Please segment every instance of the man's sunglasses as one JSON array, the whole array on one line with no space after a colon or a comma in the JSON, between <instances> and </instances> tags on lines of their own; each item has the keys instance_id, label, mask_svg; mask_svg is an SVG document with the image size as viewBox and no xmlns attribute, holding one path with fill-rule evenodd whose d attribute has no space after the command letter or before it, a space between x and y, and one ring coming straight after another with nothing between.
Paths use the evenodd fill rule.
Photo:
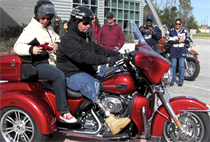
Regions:
<instances>
[{"instance_id":1,"label":"man's sunglasses","mask_svg":"<svg viewBox=\"0 0 210 142\"><path fill-rule=\"evenodd\" d=\"M175 23L175 25L181 25L181 23Z\"/></svg>"},{"instance_id":2,"label":"man's sunglasses","mask_svg":"<svg viewBox=\"0 0 210 142\"><path fill-rule=\"evenodd\" d=\"M52 18L47 17L49 18L44 17L40 18L43 20L47 19L48 21Z\"/></svg>"},{"instance_id":3,"label":"man's sunglasses","mask_svg":"<svg viewBox=\"0 0 210 142\"><path fill-rule=\"evenodd\" d=\"M82 21L83 25L88 26L86 25L90 25L90 21Z\"/></svg>"}]
</instances>

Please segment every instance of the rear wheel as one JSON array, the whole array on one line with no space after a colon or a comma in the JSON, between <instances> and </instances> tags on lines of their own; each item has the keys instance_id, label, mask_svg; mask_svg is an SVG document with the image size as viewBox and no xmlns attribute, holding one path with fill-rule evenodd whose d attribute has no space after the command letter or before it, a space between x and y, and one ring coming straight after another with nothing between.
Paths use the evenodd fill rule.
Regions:
<instances>
[{"instance_id":1,"label":"rear wheel","mask_svg":"<svg viewBox=\"0 0 210 142\"><path fill-rule=\"evenodd\" d=\"M178 119L180 119L179 120L183 127L186 132L185 134L181 134L181 133L182 132L178 131L178 127L173 123L172 123L170 119L167 120L164 125L162 135L162 141L167 142L201 142L208 141L210 127L209 129L209 117L207 113L202 113L186 112L182 112Z\"/></svg>"},{"instance_id":2,"label":"rear wheel","mask_svg":"<svg viewBox=\"0 0 210 142\"><path fill-rule=\"evenodd\" d=\"M191 58L187 58L187 62L188 68L189 69L185 68L185 80L194 81L197 77L199 75L200 69L200 65L199 64L195 59Z\"/></svg>"},{"instance_id":3,"label":"rear wheel","mask_svg":"<svg viewBox=\"0 0 210 142\"><path fill-rule=\"evenodd\" d=\"M22 109L17 107L9 107L2 109L0 112L0 141L13 142L29 142L33 141L35 142L39 141L39 142L43 141L47 138L45 135L41 134L35 121L29 113Z\"/></svg>"}]
</instances>

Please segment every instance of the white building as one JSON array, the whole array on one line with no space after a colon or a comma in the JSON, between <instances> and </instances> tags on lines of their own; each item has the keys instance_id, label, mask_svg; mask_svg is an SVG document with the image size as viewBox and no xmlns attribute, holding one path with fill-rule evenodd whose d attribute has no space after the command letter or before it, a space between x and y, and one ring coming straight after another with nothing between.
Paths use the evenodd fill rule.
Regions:
<instances>
[{"instance_id":1,"label":"white building","mask_svg":"<svg viewBox=\"0 0 210 142\"><path fill-rule=\"evenodd\" d=\"M79 5L81 5L89 7L98 17L100 24L102 25L107 22L106 21L106 17L107 13L111 12L113 13L115 18L115 22L121 26L124 31L128 26L128 22L130 19L134 19L137 25L138 26L143 25L143 16L144 0L52 0L52 1L55 6L58 16L63 20L69 20L70 14L73 8Z\"/></svg>"},{"instance_id":2,"label":"white building","mask_svg":"<svg viewBox=\"0 0 210 142\"><path fill-rule=\"evenodd\" d=\"M62 18L62 20L69 20L71 11L72 11L73 7L80 5L83 5L88 7L95 13L96 13L99 19L101 25L102 25L107 22L106 21L106 15L108 12L112 12L114 14L115 18L115 22L121 26L123 30L127 28L128 21L133 18L138 26L143 25L143 14L144 0L50 0L54 3L58 16ZM9 26L16 26L29 23L31 19L31 17L34 17L34 7L35 3L39 0L0 0L0 32Z\"/></svg>"}]
</instances>

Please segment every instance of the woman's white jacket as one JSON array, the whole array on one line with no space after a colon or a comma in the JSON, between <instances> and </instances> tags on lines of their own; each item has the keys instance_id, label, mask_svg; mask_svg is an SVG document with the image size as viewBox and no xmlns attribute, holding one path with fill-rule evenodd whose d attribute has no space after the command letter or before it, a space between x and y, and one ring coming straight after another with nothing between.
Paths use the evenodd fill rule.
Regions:
<instances>
[{"instance_id":1,"label":"woman's white jacket","mask_svg":"<svg viewBox=\"0 0 210 142\"><path fill-rule=\"evenodd\" d=\"M29 43L33 41L35 39L37 39L40 44L43 44L47 42L48 42L50 46L53 43L60 43L60 38L58 34L57 36L57 32L56 34L51 26L47 26L46 28L42 26L42 24L38 22L38 21L33 18L32 18L30 23L26 26L16 42L14 46L14 51L19 55L31 55L29 52L29 50L32 45L29 45ZM56 55L54 51L47 51L49 54L49 60L48 58L49 63L55 66L56 64Z\"/></svg>"}]
</instances>

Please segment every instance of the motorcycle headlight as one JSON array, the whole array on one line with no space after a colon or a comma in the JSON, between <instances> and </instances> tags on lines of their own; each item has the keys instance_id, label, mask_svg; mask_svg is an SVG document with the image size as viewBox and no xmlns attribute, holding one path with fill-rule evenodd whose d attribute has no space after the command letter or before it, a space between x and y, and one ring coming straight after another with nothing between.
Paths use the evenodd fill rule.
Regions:
<instances>
[{"instance_id":1,"label":"motorcycle headlight","mask_svg":"<svg viewBox=\"0 0 210 142\"><path fill-rule=\"evenodd\" d=\"M171 68L169 68L168 72L164 74L163 81L166 85L170 84L171 81L173 76L173 72Z\"/></svg>"}]
</instances>

